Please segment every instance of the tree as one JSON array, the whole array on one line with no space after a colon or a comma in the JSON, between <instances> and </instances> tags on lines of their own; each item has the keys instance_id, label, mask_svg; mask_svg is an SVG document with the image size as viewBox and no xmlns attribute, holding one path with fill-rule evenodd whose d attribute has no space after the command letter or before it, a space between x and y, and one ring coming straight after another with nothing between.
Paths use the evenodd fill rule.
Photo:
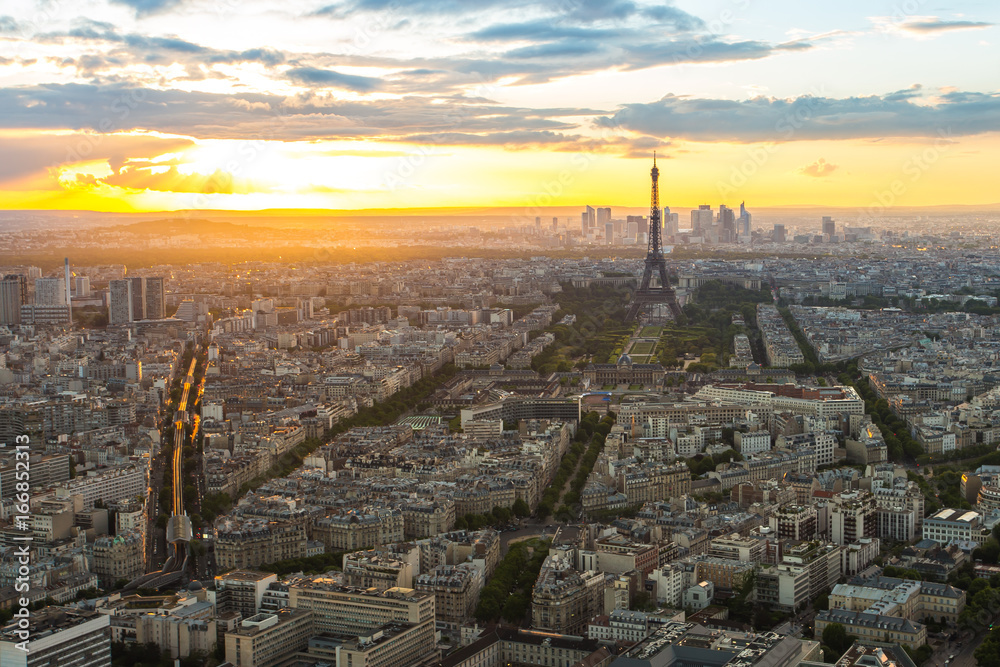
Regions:
<instances>
[{"instance_id":1,"label":"tree","mask_svg":"<svg viewBox=\"0 0 1000 667\"><path fill-rule=\"evenodd\" d=\"M520 518L524 518L530 516L530 508L523 498L517 498L512 506L512 510L515 515Z\"/></svg>"},{"instance_id":2,"label":"tree","mask_svg":"<svg viewBox=\"0 0 1000 667\"><path fill-rule=\"evenodd\" d=\"M831 623L825 627L822 633L822 643L831 648L835 653L838 658L844 654L854 642L848 635L844 626L838 623Z\"/></svg>"}]
</instances>

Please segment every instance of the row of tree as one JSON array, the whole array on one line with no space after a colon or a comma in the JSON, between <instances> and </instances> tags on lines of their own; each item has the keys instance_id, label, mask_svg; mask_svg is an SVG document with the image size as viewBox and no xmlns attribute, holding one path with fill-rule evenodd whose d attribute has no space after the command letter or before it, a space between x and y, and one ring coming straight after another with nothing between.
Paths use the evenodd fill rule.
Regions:
<instances>
[{"instance_id":1,"label":"row of tree","mask_svg":"<svg viewBox=\"0 0 1000 667\"><path fill-rule=\"evenodd\" d=\"M482 623L493 622L500 618L512 623L520 624L527 615L530 609L532 590L542 565L548 554L549 540L533 540L529 542L518 542L510 545L508 553L498 565L492 576L481 591L479 602L474 613L476 619Z\"/></svg>"},{"instance_id":2,"label":"row of tree","mask_svg":"<svg viewBox=\"0 0 1000 667\"><path fill-rule=\"evenodd\" d=\"M522 518L530 516L530 506L521 498L517 498L510 508L495 506L488 514L475 514L469 513L456 518L454 526L456 530L478 530L490 526L499 527L510 523L515 517Z\"/></svg>"}]
</instances>

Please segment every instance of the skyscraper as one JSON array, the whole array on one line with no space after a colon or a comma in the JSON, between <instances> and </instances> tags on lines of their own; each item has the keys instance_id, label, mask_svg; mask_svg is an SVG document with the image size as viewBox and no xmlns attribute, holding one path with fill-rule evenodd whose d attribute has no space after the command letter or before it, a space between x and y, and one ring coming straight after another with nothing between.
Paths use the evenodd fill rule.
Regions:
<instances>
[{"instance_id":1,"label":"skyscraper","mask_svg":"<svg viewBox=\"0 0 1000 667\"><path fill-rule=\"evenodd\" d=\"M4 277L0 284L0 325L15 325L20 324L21 320L20 314L21 306L27 303L28 297L27 280L26 276L18 274L12 274Z\"/></svg>"},{"instance_id":2,"label":"skyscraper","mask_svg":"<svg viewBox=\"0 0 1000 667\"><path fill-rule=\"evenodd\" d=\"M611 211L610 207L596 208L596 227L603 229L607 223L611 222Z\"/></svg>"},{"instance_id":3,"label":"skyscraper","mask_svg":"<svg viewBox=\"0 0 1000 667\"><path fill-rule=\"evenodd\" d=\"M734 211L725 205L720 205L718 222L720 231L719 241L726 243L732 243L736 241L736 220Z\"/></svg>"},{"instance_id":4,"label":"skyscraper","mask_svg":"<svg viewBox=\"0 0 1000 667\"><path fill-rule=\"evenodd\" d=\"M39 278L35 280L35 296L34 303L37 305L49 306L62 305L67 305L66 300L65 284L63 280L58 278Z\"/></svg>"},{"instance_id":5,"label":"skyscraper","mask_svg":"<svg viewBox=\"0 0 1000 667\"><path fill-rule=\"evenodd\" d=\"M72 321L71 313L72 305L72 295L69 260L68 257L64 259L64 278L65 302L70 311L70 321Z\"/></svg>"},{"instance_id":6,"label":"skyscraper","mask_svg":"<svg viewBox=\"0 0 1000 667\"><path fill-rule=\"evenodd\" d=\"M834 220L831 216L824 216L822 219L822 234L831 238L836 235L836 224Z\"/></svg>"},{"instance_id":7,"label":"skyscraper","mask_svg":"<svg viewBox=\"0 0 1000 667\"><path fill-rule=\"evenodd\" d=\"M604 226L605 230L605 234L606 244L612 244L614 239L614 226L612 222L607 222Z\"/></svg>"},{"instance_id":8,"label":"skyscraper","mask_svg":"<svg viewBox=\"0 0 1000 667\"><path fill-rule=\"evenodd\" d=\"M552 231L557 231L558 225L558 218L553 216L552 221Z\"/></svg>"},{"instance_id":9,"label":"skyscraper","mask_svg":"<svg viewBox=\"0 0 1000 667\"><path fill-rule=\"evenodd\" d=\"M146 277L133 277L126 279L131 282L132 316L132 321L146 319Z\"/></svg>"},{"instance_id":10,"label":"skyscraper","mask_svg":"<svg viewBox=\"0 0 1000 667\"><path fill-rule=\"evenodd\" d=\"M165 298L164 277L150 277L146 279L145 304L145 319L161 319L165 318Z\"/></svg>"},{"instance_id":11,"label":"skyscraper","mask_svg":"<svg viewBox=\"0 0 1000 667\"><path fill-rule=\"evenodd\" d=\"M744 240L745 242L749 242L751 235L751 221L752 217L745 207L745 202L741 202L740 209L740 215L737 221L737 232L738 240Z\"/></svg>"},{"instance_id":12,"label":"skyscraper","mask_svg":"<svg viewBox=\"0 0 1000 667\"><path fill-rule=\"evenodd\" d=\"M710 205L703 204L696 210L691 210L691 216L692 232L694 236L701 237L709 236L714 217Z\"/></svg>"},{"instance_id":13,"label":"skyscraper","mask_svg":"<svg viewBox=\"0 0 1000 667\"><path fill-rule=\"evenodd\" d=\"M786 232L784 224L775 224L773 230L772 238L773 242L778 243L786 243Z\"/></svg>"},{"instance_id":14,"label":"skyscraper","mask_svg":"<svg viewBox=\"0 0 1000 667\"><path fill-rule=\"evenodd\" d=\"M132 281L125 279L120 280L112 280L109 284L109 325L122 325L131 323L133 320L133 308Z\"/></svg>"},{"instance_id":15,"label":"skyscraper","mask_svg":"<svg viewBox=\"0 0 1000 667\"><path fill-rule=\"evenodd\" d=\"M90 278L86 276L77 276L75 279L75 296L78 298L86 298L91 296Z\"/></svg>"},{"instance_id":16,"label":"skyscraper","mask_svg":"<svg viewBox=\"0 0 1000 667\"><path fill-rule=\"evenodd\" d=\"M663 209L662 222L663 220L663 232L664 236L674 236L678 233L679 227L679 217L677 213L672 213L669 206L665 206Z\"/></svg>"}]
</instances>

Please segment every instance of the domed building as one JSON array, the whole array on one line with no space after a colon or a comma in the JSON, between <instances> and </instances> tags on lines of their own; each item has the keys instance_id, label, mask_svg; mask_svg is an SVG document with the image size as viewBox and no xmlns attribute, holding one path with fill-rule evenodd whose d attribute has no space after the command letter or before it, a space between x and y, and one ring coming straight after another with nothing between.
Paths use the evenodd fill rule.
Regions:
<instances>
[{"instance_id":1,"label":"domed building","mask_svg":"<svg viewBox=\"0 0 1000 667\"><path fill-rule=\"evenodd\" d=\"M590 381L591 386L633 384L658 386L662 384L664 377L664 367L659 364L636 364L628 354L622 353L615 364L589 364L583 371L584 379Z\"/></svg>"}]
</instances>

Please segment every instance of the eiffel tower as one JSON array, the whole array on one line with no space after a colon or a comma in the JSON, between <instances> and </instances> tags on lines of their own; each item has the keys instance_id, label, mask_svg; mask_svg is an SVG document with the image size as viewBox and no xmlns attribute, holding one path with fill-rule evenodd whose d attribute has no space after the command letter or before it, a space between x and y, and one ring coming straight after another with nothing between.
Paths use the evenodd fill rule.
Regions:
<instances>
[{"instance_id":1,"label":"eiffel tower","mask_svg":"<svg viewBox=\"0 0 1000 667\"><path fill-rule=\"evenodd\" d=\"M658 171L654 154L654 162L651 172L652 184L647 256L643 275L638 288L633 295L625 321L633 321L642 313L646 314L648 319L666 319L661 315L655 318L653 306L665 305L674 319L679 320L683 317L676 298L676 294L669 281L665 260L662 250L660 211L658 193ZM659 285L654 287L652 283L654 272L658 275Z\"/></svg>"}]
</instances>

